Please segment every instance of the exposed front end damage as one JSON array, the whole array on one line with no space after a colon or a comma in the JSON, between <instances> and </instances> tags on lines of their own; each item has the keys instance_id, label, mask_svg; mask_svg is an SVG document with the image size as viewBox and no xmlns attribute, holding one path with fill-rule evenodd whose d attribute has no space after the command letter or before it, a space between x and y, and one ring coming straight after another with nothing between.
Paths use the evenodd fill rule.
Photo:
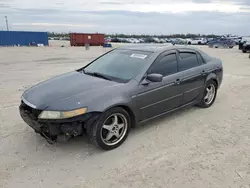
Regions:
<instances>
[{"instance_id":1,"label":"exposed front end damage","mask_svg":"<svg viewBox=\"0 0 250 188\"><path fill-rule=\"evenodd\" d=\"M39 114L43 111L42 110L38 110L31 107L26 104L22 101L19 108L20 114L22 118L29 126L35 130L35 132L39 134L45 138L48 142L48 143L52 144L57 141L65 141L69 140L69 139L77 136L82 135L84 130L91 121L92 119L97 117L99 113L89 113L82 115L81 116L68 119L58 120L42 120L38 118Z\"/></svg>"}]
</instances>

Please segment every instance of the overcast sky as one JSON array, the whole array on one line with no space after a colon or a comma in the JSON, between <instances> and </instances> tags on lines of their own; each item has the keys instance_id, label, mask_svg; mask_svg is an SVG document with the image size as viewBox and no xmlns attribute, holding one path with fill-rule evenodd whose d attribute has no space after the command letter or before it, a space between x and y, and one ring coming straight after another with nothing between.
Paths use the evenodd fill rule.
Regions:
<instances>
[{"instance_id":1,"label":"overcast sky","mask_svg":"<svg viewBox=\"0 0 250 188\"><path fill-rule=\"evenodd\" d=\"M0 29L6 29L4 16L8 16L10 29L15 30L47 31L64 32L95 32L114 33L137 34L163 34L182 33L225 34L250 35L250 0L91 0L14 0L0 0Z\"/></svg>"}]
</instances>

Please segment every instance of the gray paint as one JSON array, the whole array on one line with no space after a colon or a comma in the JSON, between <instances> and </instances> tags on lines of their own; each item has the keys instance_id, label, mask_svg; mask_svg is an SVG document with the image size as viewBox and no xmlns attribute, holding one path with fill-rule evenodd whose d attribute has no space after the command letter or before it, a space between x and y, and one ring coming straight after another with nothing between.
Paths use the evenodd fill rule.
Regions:
<instances>
[{"instance_id":1,"label":"gray paint","mask_svg":"<svg viewBox=\"0 0 250 188\"><path fill-rule=\"evenodd\" d=\"M169 76L163 77L163 82L151 82L145 81L145 76L147 71L153 63L158 61L157 57L163 53L166 54L175 52L178 56L178 50L186 50L204 54L196 49L171 46L158 48L156 45L143 46L139 46L125 47L120 49L127 49L143 51L150 51L154 54L145 62L146 64L142 71L133 79L126 83L118 83L87 75L79 71L75 71L61 75L41 83L29 89L23 94L23 98L30 103L34 105L41 110L64 111L86 107L88 108L88 112L103 112L115 106L125 106L131 109L135 117L135 124L145 121L187 105L199 102L203 93L205 84L208 80L213 79L220 85L222 78L222 64L220 60L215 58L207 58L211 60L192 69L186 70Z\"/></svg>"}]
</instances>

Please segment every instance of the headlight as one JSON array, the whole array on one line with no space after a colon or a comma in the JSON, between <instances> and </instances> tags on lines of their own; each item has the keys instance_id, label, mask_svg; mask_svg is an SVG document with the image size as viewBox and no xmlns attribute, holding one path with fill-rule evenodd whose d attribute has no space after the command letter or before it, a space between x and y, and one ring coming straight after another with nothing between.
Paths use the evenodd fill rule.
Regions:
<instances>
[{"instance_id":1,"label":"headlight","mask_svg":"<svg viewBox=\"0 0 250 188\"><path fill-rule=\"evenodd\" d=\"M86 107L84 108L82 108L70 111L44 111L40 114L38 118L41 119L63 119L70 118L81 115L86 113L87 109Z\"/></svg>"}]
</instances>

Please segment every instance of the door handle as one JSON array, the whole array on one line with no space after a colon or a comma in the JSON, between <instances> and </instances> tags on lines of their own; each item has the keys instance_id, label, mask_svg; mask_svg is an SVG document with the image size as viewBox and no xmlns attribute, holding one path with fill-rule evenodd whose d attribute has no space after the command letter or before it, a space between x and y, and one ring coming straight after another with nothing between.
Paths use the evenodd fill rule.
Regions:
<instances>
[{"instance_id":1,"label":"door handle","mask_svg":"<svg viewBox=\"0 0 250 188\"><path fill-rule=\"evenodd\" d=\"M207 73L204 69L201 73L202 75L206 75Z\"/></svg>"},{"instance_id":2,"label":"door handle","mask_svg":"<svg viewBox=\"0 0 250 188\"><path fill-rule=\"evenodd\" d=\"M179 80L178 78L175 82L176 85L179 85L181 82L180 78Z\"/></svg>"}]
</instances>

